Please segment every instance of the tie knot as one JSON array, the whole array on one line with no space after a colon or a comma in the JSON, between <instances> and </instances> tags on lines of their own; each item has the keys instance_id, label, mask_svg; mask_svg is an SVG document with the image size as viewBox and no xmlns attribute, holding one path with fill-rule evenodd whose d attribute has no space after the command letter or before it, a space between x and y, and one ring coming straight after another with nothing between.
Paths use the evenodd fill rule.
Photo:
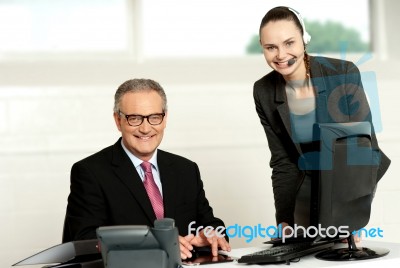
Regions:
<instances>
[{"instance_id":1,"label":"tie knot","mask_svg":"<svg viewBox=\"0 0 400 268\"><path fill-rule=\"evenodd\" d=\"M141 164L141 166L145 173L152 173L151 164L151 163L143 161Z\"/></svg>"}]
</instances>

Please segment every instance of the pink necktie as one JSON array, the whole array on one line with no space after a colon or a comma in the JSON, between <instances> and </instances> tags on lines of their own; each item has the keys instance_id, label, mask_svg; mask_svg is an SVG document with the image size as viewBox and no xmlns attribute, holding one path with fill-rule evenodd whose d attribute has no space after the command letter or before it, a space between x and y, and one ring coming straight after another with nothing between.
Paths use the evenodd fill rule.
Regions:
<instances>
[{"instance_id":1,"label":"pink necktie","mask_svg":"<svg viewBox=\"0 0 400 268\"><path fill-rule=\"evenodd\" d=\"M164 214L163 201L161 194L155 182L153 177L151 163L147 162L143 162L142 161L141 166L145 173L144 180L144 185L145 187L150 200L157 219L161 219L164 218Z\"/></svg>"}]
</instances>

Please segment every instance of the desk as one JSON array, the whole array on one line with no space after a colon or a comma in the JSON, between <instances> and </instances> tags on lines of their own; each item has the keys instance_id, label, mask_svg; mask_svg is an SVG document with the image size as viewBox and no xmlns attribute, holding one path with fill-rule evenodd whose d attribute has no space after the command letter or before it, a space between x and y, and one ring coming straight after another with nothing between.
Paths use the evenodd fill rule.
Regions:
<instances>
[{"instance_id":1,"label":"desk","mask_svg":"<svg viewBox=\"0 0 400 268\"><path fill-rule=\"evenodd\" d=\"M328 267L359 268L372 267L386 268L395 267L400 267L400 243L390 243L364 240L356 245L359 246L374 248L386 248L390 250L390 252L387 256L370 260L356 261L335 262L319 260L314 257L314 254L301 258L299 262L292 262L289 267L299 268L302 267L315 267L319 268ZM231 268L246 267L250 268L259 267L278 267L282 268L287 267L284 263L278 264L257 265L255 264L250 265L246 264L240 264L236 262L232 262L226 263L204 265L199 266L202 268ZM238 258L243 255L252 253L270 247L269 245L260 246L260 247L249 247L236 249L232 249L232 251L228 254L233 257ZM12 268L40 268L46 265L43 264L39 265L16 266ZM339 246L344 248L347 244L343 244ZM194 266L183 266L185 268L192 267Z\"/></svg>"},{"instance_id":2,"label":"desk","mask_svg":"<svg viewBox=\"0 0 400 268\"><path fill-rule=\"evenodd\" d=\"M353 267L357 268L374 267L386 268L393 267L400 267L400 243L389 243L366 240L356 244L357 246L375 248L386 248L390 250L388 255L380 258L358 261L350 261L336 262L319 260L314 257L315 254L309 255L301 258L299 262L292 262L289 267L341 267L348 268ZM247 267L251 268L258 267L278 267L282 268L287 266L283 263L277 264L270 264L258 265L254 264L250 265L246 264L240 264L236 262L231 262L229 263L225 263L205 265L201 265L202 268L214 268L221 267L228 268ZM236 259L243 255L252 253L269 247L271 246L265 246L234 249L228 254ZM343 244L339 247L344 247L348 244ZM194 266L184 266L185 268Z\"/></svg>"}]
</instances>

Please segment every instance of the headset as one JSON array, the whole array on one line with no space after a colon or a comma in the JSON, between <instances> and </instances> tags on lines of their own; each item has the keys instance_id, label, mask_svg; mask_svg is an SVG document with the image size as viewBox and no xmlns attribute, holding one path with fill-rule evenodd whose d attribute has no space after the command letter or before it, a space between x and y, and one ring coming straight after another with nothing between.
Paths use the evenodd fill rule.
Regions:
<instances>
[{"instance_id":1,"label":"headset","mask_svg":"<svg viewBox=\"0 0 400 268\"><path fill-rule=\"evenodd\" d=\"M291 11L291 12L295 14L295 15L299 21L302 27L303 31L303 41L306 45L310 42L311 38L310 34L306 31L305 26L303 19L300 14L299 12L292 8L288 7L286 8Z\"/></svg>"}]
</instances>

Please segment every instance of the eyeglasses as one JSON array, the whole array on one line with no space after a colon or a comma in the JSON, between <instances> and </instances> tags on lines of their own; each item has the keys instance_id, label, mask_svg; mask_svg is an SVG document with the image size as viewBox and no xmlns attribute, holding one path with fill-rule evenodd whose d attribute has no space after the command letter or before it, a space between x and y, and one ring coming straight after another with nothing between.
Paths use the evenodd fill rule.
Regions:
<instances>
[{"instance_id":1,"label":"eyeglasses","mask_svg":"<svg viewBox=\"0 0 400 268\"><path fill-rule=\"evenodd\" d=\"M149 124L152 125L157 125L161 124L165 115L165 113L163 113L151 114L146 116L133 114L129 115L127 115L119 111L119 115L120 114L124 115L127 121L130 126L138 126L142 124L145 118L146 118Z\"/></svg>"}]
</instances>

